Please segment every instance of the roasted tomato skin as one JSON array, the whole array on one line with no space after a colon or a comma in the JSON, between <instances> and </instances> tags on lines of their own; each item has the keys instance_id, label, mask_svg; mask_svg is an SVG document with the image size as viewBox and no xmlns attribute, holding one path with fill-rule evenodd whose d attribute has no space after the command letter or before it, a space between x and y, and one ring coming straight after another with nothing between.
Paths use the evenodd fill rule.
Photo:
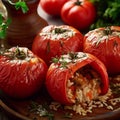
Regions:
<instances>
[{"instance_id":1,"label":"roasted tomato skin","mask_svg":"<svg viewBox=\"0 0 120 120\"><path fill-rule=\"evenodd\" d=\"M102 28L98 28L94 30L90 31L89 32L85 34L83 47L83 51L86 52L87 52L96 56L104 63L106 67L109 74L109 75L113 75L118 74L120 73L120 27L116 26L108 26L110 27Z\"/></svg>"},{"instance_id":2,"label":"roasted tomato skin","mask_svg":"<svg viewBox=\"0 0 120 120\"><path fill-rule=\"evenodd\" d=\"M61 10L61 17L63 21L67 24L72 26L78 29L83 31L89 28L90 25L95 21L96 17L96 11L94 5L88 0L70 0L64 4Z\"/></svg>"},{"instance_id":3,"label":"roasted tomato skin","mask_svg":"<svg viewBox=\"0 0 120 120\"><path fill-rule=\"evenodd\" d=\"M48 68L45 62L41 59L35 55L29 50L26 48L18 48L23 51L27 51L27 57L20 59L17 58L19 55L16 57L14 57L15 54L13 55L13 51L15 52L17 48L15 47L12 48L8 50L12 52L7 52L3 55L0 55L0 89L9 96L15 98L21 99L29 97L39 90L42 86L43 83L45 79L46 73Z\"/></svg>"},{"instance_id":4,"label":"roasted tomato skin","mask_svg":"<svg viewBox=\"0 0 120 120\"><path fill-rule=\"evenodd\" d=\"M83 35L76 29L70 26L64 25L57 26L55 25L51 25L44 27L40 32L35 38L33 42L32 49L33 52L41 58L48 64L46 65L50 65L51 63L51 59L54 57L58 56L58 57L62 54L64 54L72 51L75 52L82 51L83 47Z\"/></svg>"},{"instance_id":5,"label":"roasted tomato skin","mask_svg":"<svg viewBox=\"0 0 120 120\"><path fill-rule=\"evenodd\" d=\"M100 74L101 78L102 81L100 82L102 83L101 90L101 95L106 94L108 90L109 84L108 75L106 71L106 69L103 63L98 59L94 56L90 54L81 52L79 52L77 53L81 56L82 54L82 57L75 59L74 63L73 61L69 63L65 68L65 66L61 66L61 64L59 63L52 63L49 68L46 76L46 83L45 81L46 87L49 93L52 97L53 99L63 104L69 105L67 104L73 104L73 102L68 99L66 92L67 87L66 89L67 79L68 81L70 77L71 78L76 71L81 68L89 64L90 65Z\"/></svg>"}]
</instances>

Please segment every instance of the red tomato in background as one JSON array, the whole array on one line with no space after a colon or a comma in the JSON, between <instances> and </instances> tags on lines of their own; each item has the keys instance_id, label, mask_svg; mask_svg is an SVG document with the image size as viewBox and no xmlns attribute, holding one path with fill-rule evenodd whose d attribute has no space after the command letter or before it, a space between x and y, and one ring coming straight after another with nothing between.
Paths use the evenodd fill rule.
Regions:
<instances>
[{"instance_id":1,"label":"red tomato in background","mask_svg":"<svg viewBox=\"0 0 120 120\"><path fill-rule=\"evenodd\" d=\"M58 61L55 60L55 63L52 63L49 68L46 76L46 80L45 85L46 83L46 87L49 93L53 99L63 104L73 104L73 100L69 99L68 100L67 91L67 81L71 79L73 76L75 72L88 65L89 65L100 74L101 77L101 81L98 82L101 82L101 93L102 95L107 93L109 87L109 83L108 76L106 69L104 65L99 59L94 56L90 54L81 52L77 52L72 55L68 54L66 55L62 55ZM73 87L76 85L77 87L77 84L76 83ZM75 97L72 98L75 99Z\"/></svg>"},{"instance_id":2,"label":"red tomato in background","mask_svg":"<svg viewBox=\"0 0 120 120\"><path fill-rule=\"evenodd\" d=\"M44 27L40 32L35 38L33 42L32 49L33 52L41 58L48 64L46 65L50 65L51 62L53 57L58 57L62 54L63 54L73 51L73 52L82 51L83 45L83 35L76 29L72 27L65 25L57 26L53 25L49 25L49 26Z\"/></svg>"},{"instance_id":3,"label":"red tomato in background","mask_svg":"<svg viewBox=\"0 0 120 120\"><path fill-rule=\"evenodd\" d=\"M69 1L67 0L40 0L40 4L43 10L47 13L51 15L58 16L60 16L61 9L65 2Z\"/></svg>"},{"instance_id":4,"label":"red tomato in background","mask_svg":"<svg viewBox=\"0 0 120 120\"><path fill-rule=\"evenodd\" d=\"M47 70L47 66L43 60L34 55L31 51L26 48L22 47L18 48L14 47L15 48L7 49L9 50L5 52L4 55L0 55L0 89L9 96L15 98L26 98L32 95L36 92L41 88L46 76Z\"/></svg>"},{"instance_id":5,"label":"red tomato in background","mask_svg":"<svg viewBox=\"0 0 120 120\"><path fill-rule=\"evenodd\" d=\"M82 51L90 53L98 57L105 65L109 74L111 75L115 74L119 74L120 72L120 27L116 26L110 26L112 27L100 28L90 31L87 33L86 34L84 38L84 50Z\"/></svg>"},{"instance_id":6,"label":"red tomato in background","mask_svg":"<svg viewBox=\"0 0 120 120\"><path fill-rule=\"evenodd\" d=\"M64 4L61 10L61 17L63 21L67 24L72 26L80 30L85 30L89 28L89 27L94 21L96 17L96 12L95 8L93 4L87 0L70 0Z\"/></svg>"}]
</instances>

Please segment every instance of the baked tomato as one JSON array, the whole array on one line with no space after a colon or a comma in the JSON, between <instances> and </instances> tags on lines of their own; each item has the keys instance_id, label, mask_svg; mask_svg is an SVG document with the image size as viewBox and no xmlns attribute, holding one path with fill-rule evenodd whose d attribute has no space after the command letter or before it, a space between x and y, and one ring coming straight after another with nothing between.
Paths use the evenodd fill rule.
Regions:
<instances>
[{"instance_id":1,"label":"baked tomato","mask_svg":"<svg viewBox=\"0 0 120 120\"><path fill-rule=\"evenodd\" d=\"M15 98L26 98L32 95L40 89L45 79L47 70L48 69L47 66L43 60L34 55L31 51L24 47L19 47L21 48L16 47L12 47L14 48L9 49L6 51L1 55L0 56L0 89L9 96Z\"/></svg>"},{"instance_id":2,"label":"baked tomato","mask_svg":"<svg viewBox=\"0 0 120 120\"><path fill-rule=\"evenodd\" d=\"M87 33L86 34L84 38L84 52L87 52L92 54L98 57L105 65L109 74L111 75L115 74L119 74L120 72L120 27L116 26L110 26L112 27L98 28L94 30L90 31Z\"/></svg>"},{"instance_id":3,"label":"baked tomato","mask_svg":"<svg viewBox=\"0 0 120 120\"><path fill-rule=\"evenodd\" d=\"M96 17L96 11L94 5L90 2L88 1L90 0L70 0L64 4L61 10L61 17L63 21L67 24L72 26L80 30L85 30L89 28L89 27L94 21Z\"/></svg>"},{"instance_id":4,"label":"baked tomato","mask_svg":"<svg viewBox=\"0 0 120 120\"><path fill-rule=\"evenodd\" d=\"M105 67L103 63L98 59L94 56L90 54L81 52L74 52L76 53L71 53L64 55L62 55L59 59L55 58L52 60L54 61L50 66L48 69L48 71L46 77L46 82L45 82L47 90L54 100L55 100L63 104L70 104L86 102L90 100L95 99L100 95L103 95L107 93L109 85L108 75Z\"/></svg>"},{"instance_id":5,"label":"baked tomato","mask_svg":"<svg viewBox=\"0 0 120 120\"><path fill-rule=\"evenodd\" d=\"M51 15L56 16L60 16L61 9L65 2L69 1L67 0L40 0L40 5L45 12Z\"/></svg>"},{"instance_id":6,"label":"baked tomato","mask_svg":"<svg viewBox=\"0 0 120 120\"><path fill-rule=\"evenodd\" d=\"M49 65L50 65L51 61L52 58L58 56L58 57L62 54L67 53L71 51L75 52L77 51L81 51L83 46L83 36L79 31L72 27L65 25L57 26L53 25L49 25L49 26L44 27L37 36L36 35L34 42L33 40L32 51L41 58Z\"/></svg>"}]
</instances>

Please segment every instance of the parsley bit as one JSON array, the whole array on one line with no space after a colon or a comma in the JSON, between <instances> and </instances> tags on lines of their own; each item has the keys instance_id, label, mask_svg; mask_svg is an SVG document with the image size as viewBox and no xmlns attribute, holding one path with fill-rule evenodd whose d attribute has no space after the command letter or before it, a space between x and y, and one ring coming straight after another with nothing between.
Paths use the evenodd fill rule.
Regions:
<instances>
[{"instance_id":1,"label":"parsley bit","mask_svg":"<svg viewBox=\"0 0 120 120\"><path fill-rule=\"evenodd\" d=\"M42 117L46 117L50 120L54 120L54 114L49 112L44 106L43 108L43 105L37 103L33 101L32 101L29 107L31 113L32 112L33 112L38 115Z\"/></svg>"},{"instance_id":2,"label":"parsley bit","mask_svg":"<svg viewBox=\"0 0 120 120\"><path fill-rule=\"evenodd\" d=\"M69 112L65 113L65 115L63 117L65 118L72 119L73 115L72 113L67 113Z\"/></svg>"},{"instance_id":3,"label":"parsley bit","mask_svg":"<svg viewBox=\"0 0 120 120\"><path fill-rule=\"evenodd\" d=\"M20 0L16 2L15 3L10 0L7 1L12 5L15 6L16 10L21 9L23 13L27 13L29 9L26 3L25 2L25 1Z\"/></svg>"}]
</instances>

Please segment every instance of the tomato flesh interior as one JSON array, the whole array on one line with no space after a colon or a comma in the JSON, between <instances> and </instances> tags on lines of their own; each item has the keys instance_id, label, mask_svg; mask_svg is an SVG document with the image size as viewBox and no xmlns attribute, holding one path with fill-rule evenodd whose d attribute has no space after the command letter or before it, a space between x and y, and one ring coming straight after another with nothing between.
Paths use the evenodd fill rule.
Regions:
<instances>
[{"instance_id":1,"label":"tomato flesh interior","mask_svg":"<svg viewBox=\"0 0 120 120\"><path fill-rule=\"evenodd\" d=\"M87 102L93 99L98 99L96 98L100 95L101 91L100 82L101 80L99 79L101 79L99 74L89 65L88 65L86 66L85 66L75 72L73 76L67 81L67 95L68 99L74 103L78 103Z\"/></svg>"}]
</instances>

